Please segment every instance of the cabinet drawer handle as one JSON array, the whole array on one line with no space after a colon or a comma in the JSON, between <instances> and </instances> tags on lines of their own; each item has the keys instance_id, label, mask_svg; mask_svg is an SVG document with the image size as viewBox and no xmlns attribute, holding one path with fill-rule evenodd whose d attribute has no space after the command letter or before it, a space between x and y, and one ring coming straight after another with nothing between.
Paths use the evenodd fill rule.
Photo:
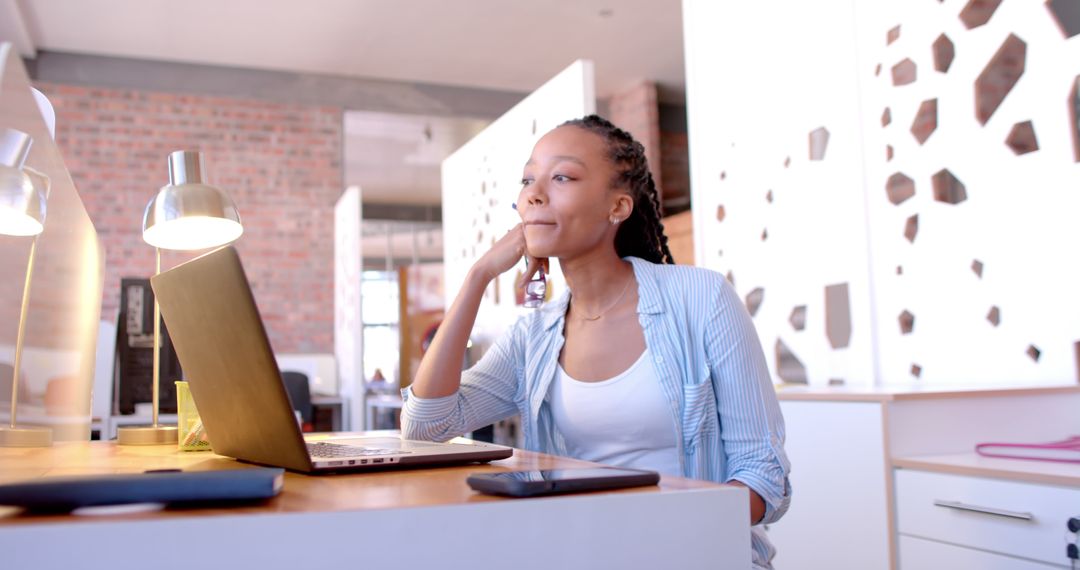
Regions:
<instances>
[{"instance_id":1,"label":"cabinet drawer handle","mask_svg":"<svg viewBox=\"0 0 1080 570\"><path fill-rule=\"evenodd\" d=\"M958 510L981 513L1014 519L1031 521L1034 517L1032 513L1026 512L1019 512L967 504L955 501L934 500L934 505L940 507Z\"/></svg>"}]
</instances>

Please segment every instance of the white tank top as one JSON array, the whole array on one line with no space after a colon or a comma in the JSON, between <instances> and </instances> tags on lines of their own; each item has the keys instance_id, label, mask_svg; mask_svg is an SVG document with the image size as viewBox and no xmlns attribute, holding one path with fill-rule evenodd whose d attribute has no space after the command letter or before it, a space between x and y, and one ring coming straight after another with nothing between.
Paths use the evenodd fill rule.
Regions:
<instances>
[{"instance_id":1,"label":"white tank top","mask_svg":"<svg viewBox=\"0 0 1080 570\"><path fill-rule=\"evenodd\" d=\"M681 476L676 442L677 430L647 349L629 369L610 379L594 382L584 382L570 378L560 364L551 392L551 404L555 425L564 438L570 456L591 461L624 467L654 470L664 474Z\"/></svg>"}]
</instances>

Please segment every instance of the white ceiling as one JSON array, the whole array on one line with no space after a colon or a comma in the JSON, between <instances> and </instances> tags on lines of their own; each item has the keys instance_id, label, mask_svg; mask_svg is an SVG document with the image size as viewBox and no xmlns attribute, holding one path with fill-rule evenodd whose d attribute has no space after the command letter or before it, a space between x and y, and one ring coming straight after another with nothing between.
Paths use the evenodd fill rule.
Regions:
<instances>
[{"instance_id":1,"label":"white ceiling","mask_svg":"<svg viewBox=\"0 0 1080 570\"><path fill-rule=\"evenodd\" d=\"M441 161L486 127L489 122L481 120L375 112L347 111L344 118L345 146L345 186L361 186L364 203L391 203L421 205L438 205L441 200Z\"/></svg>"},{"instance_id":2,"label":"white ceiling","mask_svg":"<svg viewBox=\"0 0 1080 570\"><path fill-rule=\"evenodd\" d=\"M679 103L685 94L680 0L7 0L0 0L0 41L11 41L27 58L42 50L262 69L338 75L531 92L578 58L595 61L597 97L605 98L644 79L658 83L662 99ZM345 183L363 187L365 203L438 204L441 198L439 164L452 152L486 125L484 121L349 111L345 117Z\"/></svg>"},{"instance_id":3,"label":"white ceiling","mask_svg":"<svg viewBox=\"0 0 1080 570\"><path fill-rule=\"evenodd\" d=\"M685 91L680 0L173 0L0 0L0 39L11 41L27 56L35 49L207 64L388 79L530 92L576 59L587 58L596 63L598 97L606 97L645 78L656 82L666 100L681 100Z\"/></svg>"}]
</instances>

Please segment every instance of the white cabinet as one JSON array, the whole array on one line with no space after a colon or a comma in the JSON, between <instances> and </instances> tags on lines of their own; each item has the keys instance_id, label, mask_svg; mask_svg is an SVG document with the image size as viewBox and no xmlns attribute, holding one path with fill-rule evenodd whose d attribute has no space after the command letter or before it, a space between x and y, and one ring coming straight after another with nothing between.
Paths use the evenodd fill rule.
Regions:
<instances>
[{"instance_id":1,"label":"white cabinet","mask_svg":"<svg viewBox=\"0 0 1080 570\"><path fill-rule=\"evenodd\" d=\"M897 530L900 534L1008 556L1021 560L1057 564L1067 568L1064 537L1068 518L1080 515L1080 489L916 470L898 469L895 476L897 520ZM918 570L927 567L905 560L901 553L900 568Z\"/></svg>"},{"instance_id":2,"label":"white cabinet","mask_svg":"<svg viewBox=\"0 0 1080 570\"><path fill-rule=\"evenodd\" d=\"M889 566L889 538L885 456L881 405L874 402L830 402L782 401L781 406L787 429L786 451L793 467L790 476L793 495L789 511L780 521L768 527L768 535L777 548L774 566L779 569L824 569L887 570Z\"/></svg>"},{"instance_id":3,"label":"white cabinet","mask_svg":"<svg viewBox=\"0 0 1080 570\"><path fill-rule=\"evenodd\" d=\"M969 570L1050 570L1056 568L1068 568L1064 566L1049 565L973 549L905 535L899 535L899 563L901 568L906 568L923 570L930 569Z\"/></svg>"},{"instance_id":4,"label":"white cabinet","mask_svg":"<svg viewBox=\"0 0 1080 570\"><path fill-rule=\"evenodd\" d=\"M976 443L987 441L1050 441L1080 432L1080 386L934 390L914 388L785 388L778 393L786 425L786 451L791 461L792 504L784 518L767 529L776 550L775 567L802 570L972 568L1053 568L1062 563L1066 517L1080 515L1080 467L1025 461L971 459ZM1038 521L1024 526L1001 521L966 526L953 524L969 517L948 507L933 507L934 499L1035 513ZM937 458L950 454L965 454L950 471L959 476L938 475ZM1010 541L1023 541L1027 547L1003 548ZM908 530L901 549L900 521ZM984 501L986 497L1003 498L1014 497L1002 502ZM896 488L901 477L905 481L903 494ZM908 473L915 466L926 475Z\"/></svg>"}]
</instances>

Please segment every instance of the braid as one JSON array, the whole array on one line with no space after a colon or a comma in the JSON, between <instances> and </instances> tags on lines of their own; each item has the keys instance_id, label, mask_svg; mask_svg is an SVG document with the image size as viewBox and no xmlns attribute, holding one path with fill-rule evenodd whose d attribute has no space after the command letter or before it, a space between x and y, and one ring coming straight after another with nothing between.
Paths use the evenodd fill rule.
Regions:
<instances>
[{"instance_id":1,"label":"braid","mask_svg":"<svg viewBox=\"0 0 1080 570\"><path fill-rule=\"evenodd\" d=\"M616 234L615 241L616 252L620 257L635 256L656 263L674 264L660 215L661 208L655 182L649 169L643 146L628 133L596 114L564 122L562 126L575 126L601 136L607 144L610 158L617 169L612 186L628 190L634 202L634 206L630 216L622 223Z\"/></svg>"}]
</instances>

